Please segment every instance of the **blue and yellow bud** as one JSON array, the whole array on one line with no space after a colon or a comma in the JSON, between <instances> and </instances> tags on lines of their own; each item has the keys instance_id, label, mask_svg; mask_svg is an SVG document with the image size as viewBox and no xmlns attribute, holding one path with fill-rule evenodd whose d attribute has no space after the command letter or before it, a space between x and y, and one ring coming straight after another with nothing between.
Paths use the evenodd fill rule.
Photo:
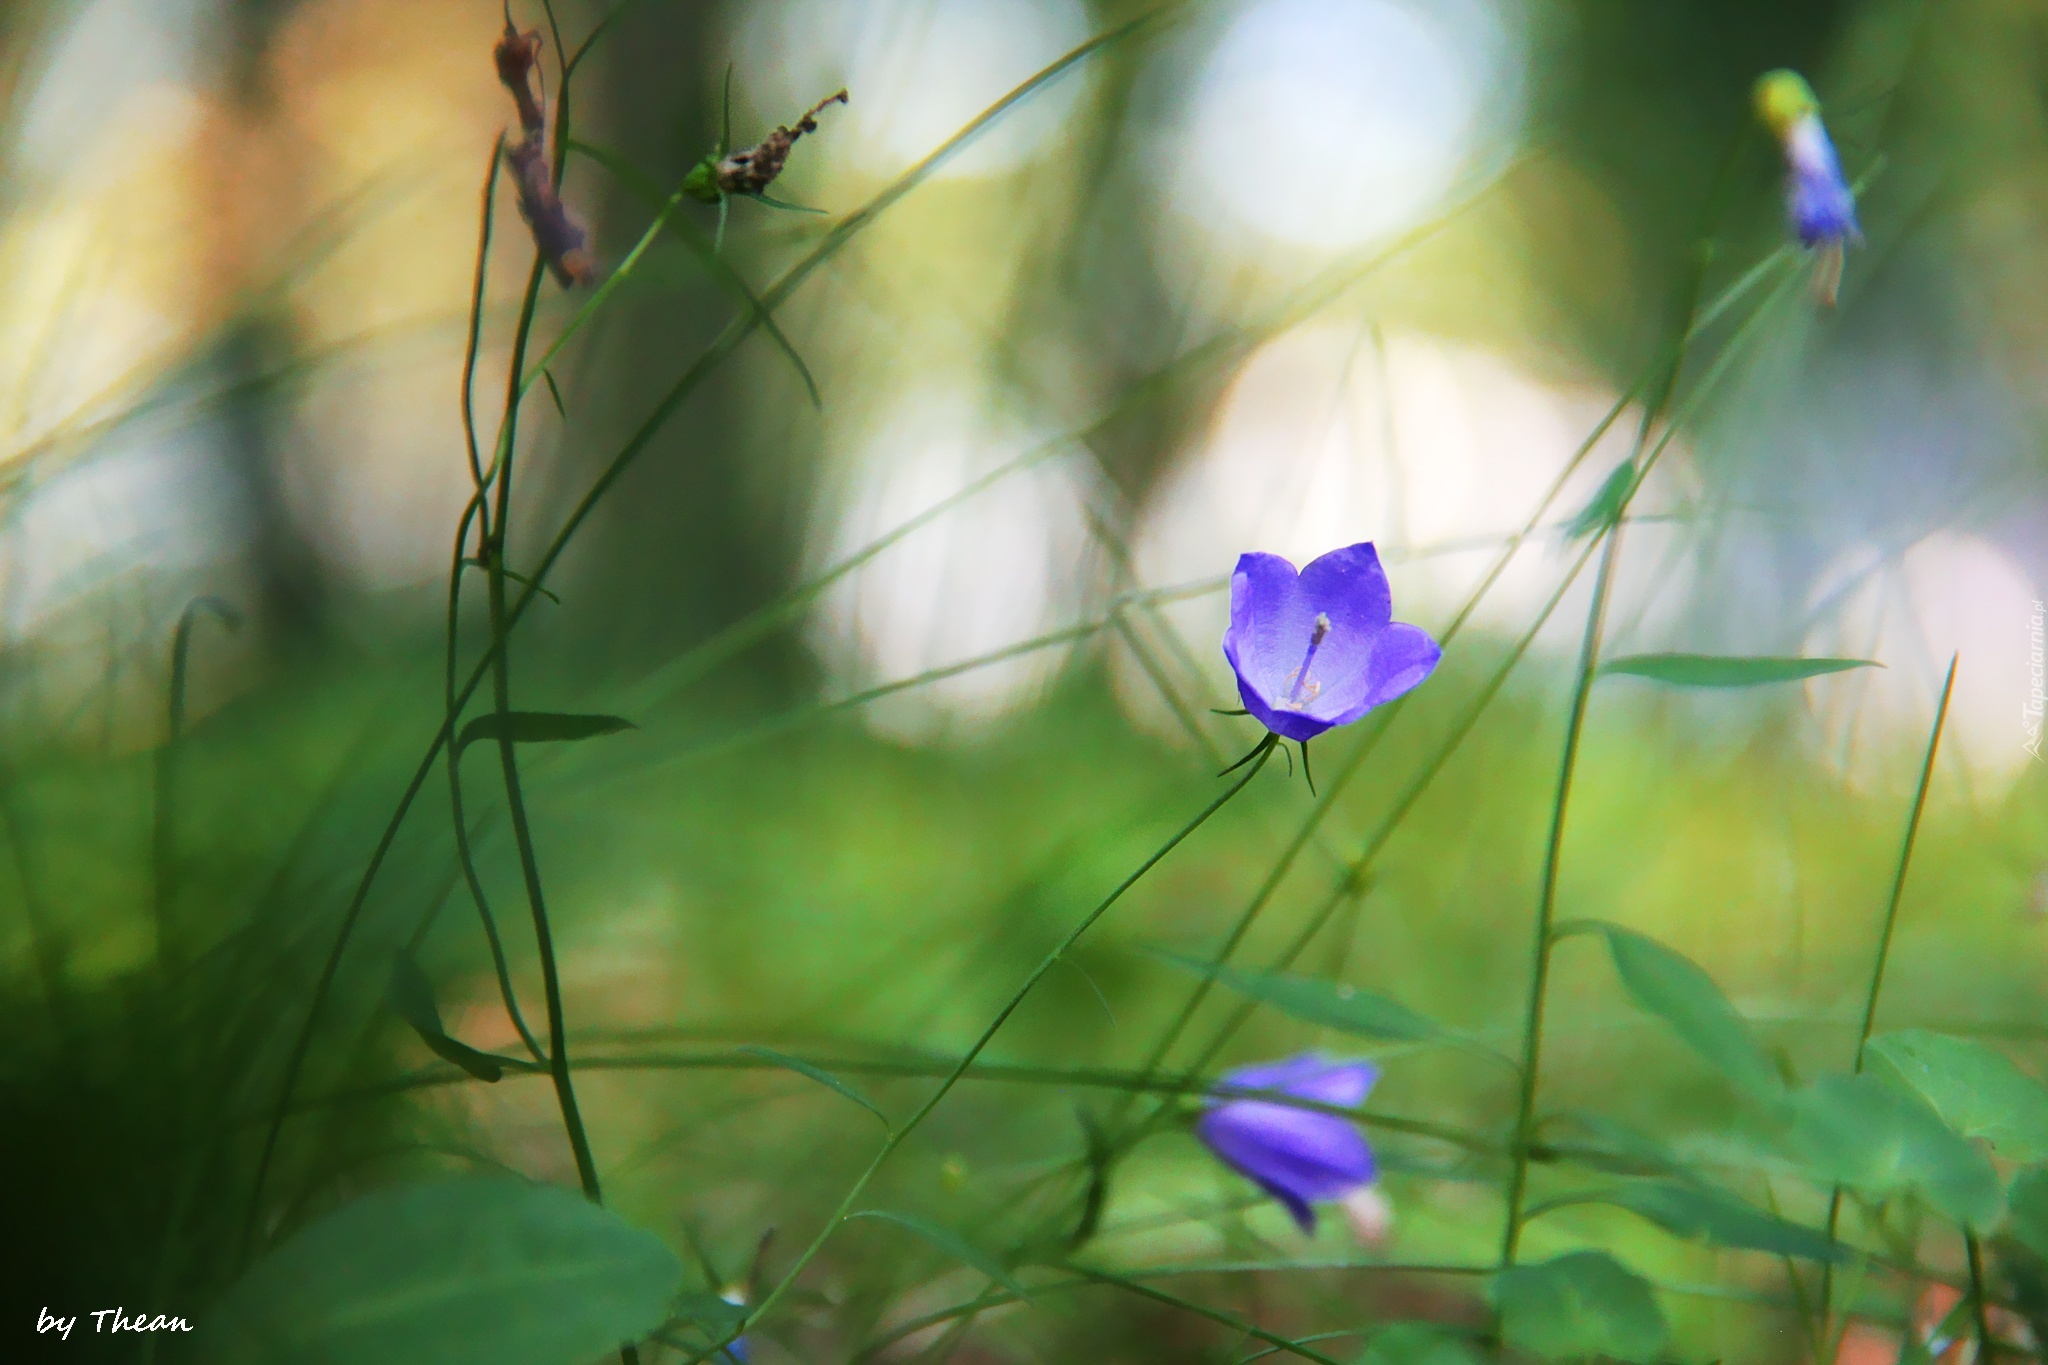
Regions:
<instances>
[{"instance_id":1,"label":"blue and yellow bud","mask_svg":"<svg viewBox=\"0 0 2048 1365\"><path fill-rule=\"evenodd\" d=\"M1786 205L1789 222L1802 244L1817 251L1816 293L1823 302L1833 304L1840 279L1845 244L1860 240L1854 196L1843 175L1832 143L1820 115L1820 104L1807 82L1793 71L1782 69L1767 73L1757 81L1752 94L1757 114L1779 140L1787 163Z\"/></svg>"},{"instance_id":2,"label":"blue and yellow bud","mask_svg":"<svg viewBox=\"0 0 2048 1365\"><path fill-rule=\"evenodd\" d=\"M1758 78L1753 91L1754 105L1759 118L1781 141L1787 138L1795 126L1804 118L1819 115L1820 103L1808 83L1793 70L1777 68Z\"/></svg>"}]
</instances>

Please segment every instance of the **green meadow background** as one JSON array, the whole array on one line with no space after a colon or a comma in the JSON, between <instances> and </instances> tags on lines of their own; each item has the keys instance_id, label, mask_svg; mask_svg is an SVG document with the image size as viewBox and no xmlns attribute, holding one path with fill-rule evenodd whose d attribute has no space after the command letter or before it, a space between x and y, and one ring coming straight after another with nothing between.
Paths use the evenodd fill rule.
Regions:
<instances>
[{"instance_id":1,"label":"green meadow background","mask_svg":"<svg viewBox=\"0 0 2048 1365\"><path fill-rule=\"evenodd\" d=\"M1060 1263L1164 1289L1210 1316L1097 1278L947 1318L991 1289L983 1267L881 1218L839 1226L746 1344L754 1361L1243 1361L1268 1348L1242 1324L1355 1359L1373 1325L1417 1317L1487 1333L1506 1164L1521 1043L1542 870L1602 533L1575 520L1636 442L1661 452L1619 535L1603 653L1840 654L1884 667L1714 693L1607 675L1592 684L1561 849L1556 918L1613 920L1705 967L1791 1078L1849 1068L1946 669L1957 668L1891 943L1876 1024L1971 1037L2042 1075L2048 935L2048 787L2027 743L2048 545L2040 392L2048 137L2034 61L2048 16L2034 0L1626 5L1599 0L1271 0L1173 5L948 0L517 6L577 139L638 169L656 198L572 148L562 195L590 227L605 295L544 284L524 311L532 243L502 183L478 272L479 188L511 106L489 62L505 14L472 0L26 0L0 14L0 1095L9 1359L206 1359L204 1319L253 1258L363 1193L458 1170L578 1182L547 1076L480 1082L433 1054L390 1004L393 953L418 961L451 1037L521 1057L457 854L446 769L435 761L364 894L363 874L443 717L452 547L470 487L461 412L473 288L479 438L489 459L523 311L549 375L522 399L507 564L523 573L623 447L638 442L510 637L517 708L623 716L633 729L519 750L583 1116L609 1209L675 1248L696 1296L787 1272L871 1160L884 1127L795 1056L901 1121L1087 913L1228 786L1217 772L1256 743L1217 649L1235 555L1379 543L1399 618L1451 637L1440 669L1406 703L1313 744L1315 789L1279 754L1064 954L862 1197L1032 1267ZM1197 983L1164 955L1213 956L1255 906L1235 959L1388 994L1484 1046L1364 1040L1209 991L1168 1060L1192 1079L1313 1047L1382 1064L1370 1107L1393 1231L1367 1248L1333 1215L1310 1240L1166 1115L1090 1195L1090 1142L1159 1104L1131 1090ZM1641 1133L1791 1219L1818 1226L1827 1192L1790 1177L1736 1091L1625 992L1596 937L1557 945L1539 1090L1548 1135ZM1600 1246L1656 1285L1674 1360L1794 1361L1817 1354L1779 1257L1680 1239L1616 1208L1586 1203L1534 1220L1525 1259ZM1786 65L1814 81L1863 212L1839 306L1818 307L1782 237L1778 154L1747 108L1754 76ZM543 985L495 745L463 759L469 844L529 1023L544 1036ZM661 204L718 137L727 69L736 145L846 84L776 191L822 215L733 205ZM33 1334L35 1314L122 1305L193 1318L202 1342ZM1906 1322L1926 1283L1906 1273L1835 1288L1874 1331ZM1911 1213L1898 1256L1960 1276L1963 1239ZM920 159L1092 35L1110 36L934 163ZM453 631L465 674L494 640L474 568ZM1531 1202L1583 1187L1583 1172L1538 1162ZM750 298L767 300L788 345L752 329ZM1092 1237L1047 1256L1097 1195ZM564 99L556 60L595 34Z\"/></svg>"}]
</instances>

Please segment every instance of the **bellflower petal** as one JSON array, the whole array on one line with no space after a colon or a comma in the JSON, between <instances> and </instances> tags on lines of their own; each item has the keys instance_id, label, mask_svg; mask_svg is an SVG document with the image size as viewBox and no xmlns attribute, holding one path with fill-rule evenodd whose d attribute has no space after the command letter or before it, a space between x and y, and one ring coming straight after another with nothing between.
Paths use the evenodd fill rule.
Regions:
<instances>
[{"instance_id":1,"label":"bellflower petal","mask_svg":"<svg viewBox=\"0 0 2048 1365\"><path fill-rule=\"evenodd\" d=\"M1314 1203L1339 1200L1374 1181L1377 1166L1366 1140L1346 1118L1265 1100L1227 1098L1232 1091L1266 1090L1333 1106L1354 1107L1361 1104L1377 1077L1377 1068L1364 1061L1337 1062L1310 1053L1284 1062L1240 1069L1224 1075L1208 1111L1196 1122L1196 1135L1219 1159L1279 1200L1305 1232L1315 1227Z\"/></svg>"},{"instance_id":2,"label":"bellflower petal","mask_svg":"<svg viewBox=\"0 0 2048 1365\"><path fill-rule=\"evenodd\" d=\"M1258 552L1241 556L1232 579L1231 622L1222 649L1236 674L1245 708L1267 728L1280 737L1305 742L1330 728L1356 720L1373 707L1402 694L1426 678L1441 652L1419 628L1391 623L1391 593L1374 546L1368 541L1324 554L1298 573L1286 559Z\"/></svg>"}]
</instances>

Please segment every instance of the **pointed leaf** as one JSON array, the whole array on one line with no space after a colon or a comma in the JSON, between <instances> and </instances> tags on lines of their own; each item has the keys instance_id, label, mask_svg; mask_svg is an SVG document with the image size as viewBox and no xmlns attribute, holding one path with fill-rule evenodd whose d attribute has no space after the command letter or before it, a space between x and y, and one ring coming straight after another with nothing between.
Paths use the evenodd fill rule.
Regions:
<instances>
[{"instance_id":1,"label":"pointed leaf","mask_svg":"<svg viewBox=\"0 0 2048 1365\"><path fill-rule=\"evenodd\" d=\"M1994 1167L1972 1143L1954 1133L1926 1103L1900 1087L1868 1072L1859 1075L1825 1075L1791 1096L1786 1107L1785 1145L1819 1182L1849 1185L1880 1197L1905 1190L1920 1192L1934 1207L1966 1227L1984 1230L1996 1224L2003 1210L2003 1192Z\"/></svg>"},{"instance_id":2,"label":"pointed leaf","mask_svg":"<svg viewBox=\"0 0 2048 1365\"><path fill-rule=\"evenodd\" d=\"M830 1089L875 1115L887 1128L889 1124L887 1117L876 1105L857 1089L829 1072L803 1060L765 1047L751 1045L738 1048L741 1053L756 1056L807 1078Z\"/></svg>"},{"instance_id":3,"label":"pointed leaf","mask_svg":"<svg viewBox=\"0 0 2048 1365\"><path fill-rule=\"evenodd\" d=\"M508 734L515 743L557 742L582 740L636 728L632 722L616 716L541 712L494 712L472 719L461 730L456 746L458 754L478 740L496 740Z\"/></svg>"},{"instance_id":4,"label":"pointed leaf","mask_svg":"<svg viewBox=\"0 0 2048 1365\"><path fill-rule=\"evenodd\" d=\"M852 1218L871 1218L894 1223L912 1232L949 1256L975 1270L1019 1296L1026 1292L1008 1268L992 1253L971 1243L945 1227L915 1216L886 1210L867 1210L848 1216Z\"/></svg>"},{"instance_id":5,"label":"pointed leaf","mask_svg":"<svg viewBox=\"0 0 2048 1365\"><path fill-rule=\"evenodd\" d=\"M1617 974L1639 1006L1662 1019L1687 1045L1753 1098L1776 1099L1784 1087L1775 1067L1711 977L1689 959L1648 937L1599 921L1582 921L1559 928L1559 935L1594 931L1606 937Z\"/></svg>"},{"instance_id":6,"label":"pointed leaf","mask_svg":"<svg viewBox=\"0 0 2048 1365\"><path fill-rule=\"evenodd\" d=\"M1917 1029L1891 1033L1872 1040L1869 1047L1959 1135L1989 1140L2005 1158L2020 1162L2048 1160L2048 1089L2024 1073L2001 1052L1975 1041Z\"/></svg>"},{"instance_id":7,"label":"pointed leaf","mask_svg":"<svg viewBox=\"0 0 2048 1365\"><path fill-rule=\"evenodd\" d=\"M1611 525L1620 515L1634 489L1636 481L1636 467L1633 461L1625 461L1609 474L1590 503L1576 515L1566 528L1567 539L1576 540Z\"/></svg>"},{"instance_id":8,"label":"pointed leaf","mask_svg":"<svg viewBox=\"0 0 2048 1365\"><path fill-rule=\"evenodd\" d=\"M1602 1251L1578 1251L1545 1262L1516 1266L1497 1274L1492 1283L1492 1295L1501 1317L1502 1336L1510 1346L1541 1358L1556 1360L1600 1356L1631 1362L1653 1362L1662 1352L1669 1332L1649 1284Z\"/></svg>"},{"instance_id":9,"label":"pointed leaf","mask_svg":"<svg viewBox=\"0 0 2048 1365\"><path fill-rule=\"evenodd\" d=\"M464 1177L383 1190L355 1200L296 1233L252 1268L211 1313L195 1316L204 1359L243 1365L583 1365L659 1328L682 1277L682 1265L662 1241L565 1188L496 1177Z\"/></svg>"},{"instance_id":10,"label":"pointed leaf","mask_svg":"<svg viewBox=\"0 0 2048 1365\"><path fill-rule=\"evenodd\" d=\"M1404 1322L1389 1325L1374 1333L1365 1351L1358 1359L1357 1365L1480 1365L1481 1358L1468 1340L1445 1328L1430 1323Z\"/></svg>"},{"instance_id":11,"label":"pointed leaf","mask_svg":"<svg viewBox=\"0 0 2048 1365\"><path fill-rule=\"evenodd\" d=\"M1278 973L1244 971L1176 953L1156 951L1158 957L1197 975L1205 976L1253 1000L1271 1006L1295 1018L1358 1036L1399 1041L1421 1041L1449 1037L1449 1031L1438 1023L1387 996L1342 983Z\"/></svg>"},{"instance_id":12,"label":"pointed leaf","mask_svg":"<svg viewBox=\"0 0 2048 1365\"><path fill-rule=\"evenodd\" d=\"M1831 658L1715 656L1685 653L1659 653L1619 657L1601 666L1601 674L1633 676L1673 686L1728 689L1789 682L1857 668L1882 666L1870 660Z\"/></svg>"},{"instance_id":13,"label":"pointed leaf","mask_svg":"<svg viewBox=\"0 0 2048 1365\"><path fill-rule=\"evenodd\" d=\"M432 1051L478 1079L493 1083L503 1078L506 1060L470 1047L446 1035L434 998L431 985L410 954L402 951L395 955L388 996L394 1010Z\"/></svg>"},{"instance_id":14,"label":"pointed leaf","mask_svg":"<svg viewBox=\"0 0 2048 1365\"><path fill-rule=\"evenodd\" d=\"M444 1027L430 983L421 969L409 953L400 950L394 957L388 992L390 1003L401 1019L422 1034L442 1034Z\"/></svg>"},{"instance_id":15,"label":"pointed leaf","mask_svg":"<svg viewBox=\"0 0 2048 1365\"><path fill-rule=\"evenodd\" d=\"M1675 1180L1635 1181L1599 1195L1599 1201L1626 1208L1678 1237L1719 1246L1827 1262L1848 1260L1848 1253L1824 1233L1784 1219L1751 1206L1727 1192Z\"/></svg>"}]
</instances>

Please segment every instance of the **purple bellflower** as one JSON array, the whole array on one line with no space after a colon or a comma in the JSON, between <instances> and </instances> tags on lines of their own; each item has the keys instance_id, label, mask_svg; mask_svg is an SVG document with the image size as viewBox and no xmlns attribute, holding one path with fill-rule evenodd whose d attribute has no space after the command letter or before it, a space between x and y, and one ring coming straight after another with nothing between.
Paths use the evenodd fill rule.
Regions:
<instances>
[{"instance_id":1,"label":"purple bellflower","mask_svg":"<svg viewBox=\"0 0 2048 1365\"><path fill-rule=\"evenodd\" d=\"M1228 1091L1271 1091L1332 1106L1354 1108L1361 1105L1378 1075L1377 1068L1364 1060L1336 1061L1311 1053L1283 1061L1238 1069L1224 1075L1218 1088L1222 1093L1196 1122L1195 1133L1214 1155L1280 1201L1305 1233L1315 1230L1314 1203L1345 1200L1372 1185L1377 1171L1374 1157L1363 1136L1350 1121L1332 1114L1293 1107L1272 1100L1228 1098Z\"/></svg>"},{"instance_id":2,"label":"purple bellflower","mask_svg":"<svg viewBox=\"0 0 2048 1365\"><path fill-rule=\"evenodd\" d=\"M1331 728L1353 722L1373 708L1400 697L1423 681L1435 667L1442 651L1420 628L1391 621L1391 592L1373 543L1364 542L1323 554L1298 573L1289 561L1273 554L1247 553L1239 558L1231 583L1231 617L1222 648L1236 675L1245 709L1274 735L1304 743Z\"/></svg>"}]
</instances>

